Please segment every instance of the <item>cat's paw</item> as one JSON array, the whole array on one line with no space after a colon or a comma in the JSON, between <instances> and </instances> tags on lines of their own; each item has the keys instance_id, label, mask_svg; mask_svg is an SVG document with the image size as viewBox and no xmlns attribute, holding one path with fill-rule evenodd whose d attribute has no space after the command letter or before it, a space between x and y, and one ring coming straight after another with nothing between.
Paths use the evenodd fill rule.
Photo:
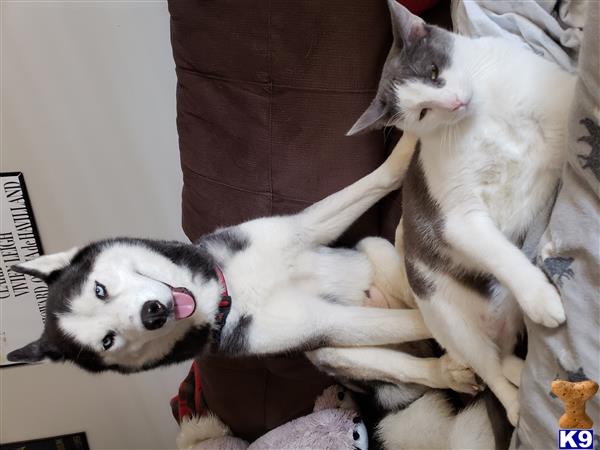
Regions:
<instances>
[{"instance_id":1,"label":"cat's paw","mask_svg":"<svg viewBox=\"0 0 600 450\"><path fill-rule=\"evenodd\" d=\"M474 395L481 391L485 388L475 373L468 367L463 364L456 361L447 354L444 354L440 359L440 367L444 385L455 391Z\"/></svg>"},{"instance_id":2,"label":"cat's paw","mask_svg":"<svg viewBox=\"0 0 600 450\"><path fill-rule=\"evenodd\" d=\"M566 317L563 305L559 294L555 287L545 279L533 283L519 295L519 303L525 314L534 322L550 328L554 328L565 322Z\"/></svg>"}]
</instances>

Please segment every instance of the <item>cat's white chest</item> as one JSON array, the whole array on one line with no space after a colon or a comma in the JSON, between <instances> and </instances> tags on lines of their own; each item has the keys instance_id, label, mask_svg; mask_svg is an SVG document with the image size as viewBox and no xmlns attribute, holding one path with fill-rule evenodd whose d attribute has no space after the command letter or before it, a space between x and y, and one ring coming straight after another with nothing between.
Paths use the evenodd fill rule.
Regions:
<instances>
[{"instance_id":1,"label":"cat's white chest","mask_svg":"<svg viewBox=\"0 0 600 450\"><path fill-rule=\"evenodd\" d=\"M542 207L558 178L563 152L562 140L563 132L551 133L543 131L544 124L530 115L522 115L506 120L496 118L474 123L470 129L454 141L452 148L446 150L438 148L431 152L426 149L423 153L423 164L434 197L448 213L465 213L471 209L483 206L501 231L513 238L527 228L532 218ZM435 153L449 156L444 158L434 157ZM424 146L435 144L426 140Z\"/></svg>"},{"instance_id":2,"label":"cat's white chest","mask_svg":"<svg viewBox=\"0 0 600 450\"><path fill-rule=\"evenodd\" d=\"M521 117L519 121L521 125L517 130L501 122L485 128L485 132L473 138L473 147L479 149L480 158L473 160L474 192L488 208L489 213L501 230L509 233L518 231L529 222L532 211L538 211L539 196L548 193L547 185L556 179L558 166L553 162L556 158L546 139L544 134L540 132L539 123L531 118Z\"/></svg>"}]
</instances>

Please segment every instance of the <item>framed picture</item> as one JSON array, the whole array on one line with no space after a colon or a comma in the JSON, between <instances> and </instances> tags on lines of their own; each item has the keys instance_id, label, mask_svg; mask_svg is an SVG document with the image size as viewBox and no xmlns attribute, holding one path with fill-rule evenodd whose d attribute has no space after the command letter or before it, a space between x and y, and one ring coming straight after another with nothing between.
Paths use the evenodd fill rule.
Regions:
<instances>
[{"instance_id":1,"label":"framed picture","mask_svg":"<svg viewBox=\"0 0 600 450\"><path fill-rule=\"evenodd\" d=\"M15 364L6 360L6 354L11 351L39 338L45 318L47 287L43 281L9 270L12 265L35 258L43 253L42 247L25 184L24 175L20 172L0 173L0 308L2 312L0 316L0 366L6 366Z\"/></svg>"},{"instance_id":2,"label":"framed picture","mask_svg":"<svg viewBox=\"0 0 600 450\"><path fill-rule=\"evenodd\" d=\"M85 432L81 432L77 433L25 441L3 444L2 445L2 450L89 450L87 439Z\"/></svg>"}]
</instances>

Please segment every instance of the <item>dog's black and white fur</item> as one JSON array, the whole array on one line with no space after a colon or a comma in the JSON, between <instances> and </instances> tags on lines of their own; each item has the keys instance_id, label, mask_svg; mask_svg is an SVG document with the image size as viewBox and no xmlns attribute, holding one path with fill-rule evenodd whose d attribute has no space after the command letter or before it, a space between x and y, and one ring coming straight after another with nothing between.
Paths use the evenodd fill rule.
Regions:
<instances>
[{"instance_id":1,"label":"dog's black and white fur","mask_svg":"<svg viewBox=\"0 0 600 450\"><path fill-rule=\"evenodd\" d=\"M13 270L42 278L49 286L44 333L38 340L8 354L9 361L34 362L47 358L56 361L70 361L91 372L108 370L131 373L186 360L207 352L231 355L256 355L305 350L311 362L336 376L367 402L374 415L370 424L372 441L386 448L403 448L418 445L482 448L494 447L491 424L482 401L456 416L442 394L427 388L451 389L471 393L479 389L473 372L444 355L438 358L422 340L430 338L407 283L403 258L389 242L378 238L366 238L353 250L327 247L375 202L399 186L416 146L416 139L406 133L386 162L366 177L295 215L257 219L207 235L195 244L126 238L99 241L80 249L45 256L14 266ZM184 427L179 440L191 442L200 430L203 436L216 428L220 436L226 427L211 416L203 426ZM176 297L180 295L193 300L194 310L182 318L177 315ZM383 296L392 309L364 307L370 292ZM477 433L464 434L463 425L476 420ZM438 432L429 434L423 421L435 422ZM219 309L227 290L228 315Z\"/></svg>"},{"instance_id":2,"label":"dog's black and white fur","mask_svg":"<svg viewBox=\"0 0 600 450\"><path fill-rule=\"evenodd\" d=\"M56 361L70 360L88 371L113 370L126 373L140 371L189 359L208 351L231 355L256 355L331 347L347 347L338 351L326 348L310 354L314 362L329 366L351 359L354 378L419 383L432 387L471 391L473 383L472 373L447 358L419 358L386 349L374 349L390 359L385 365L369 356L361 364L363 349L357 347L393 344L430 338L431 334L415 309L363 308L369 289L375 286L400 305L408 290L402 260L389 242L374 238L365 239L353 250L326 247L375 202L399 185L414 149L415 139L406 135L385 163L372 173L296 215L262 218L220 230L203 238L195 245L171 242L124 238L101 241L62 253L44 256L15 266L13 270L39 277L47 282L49 287L45 328L41 338L7 355L11 361L35 362L47 358ZM222 272L233 303L221 331L215 319L222 296L217 270ZM193 298L195 310L188 318L176 320L174 310L177 291Z\"/></svg>"}]
</instances>

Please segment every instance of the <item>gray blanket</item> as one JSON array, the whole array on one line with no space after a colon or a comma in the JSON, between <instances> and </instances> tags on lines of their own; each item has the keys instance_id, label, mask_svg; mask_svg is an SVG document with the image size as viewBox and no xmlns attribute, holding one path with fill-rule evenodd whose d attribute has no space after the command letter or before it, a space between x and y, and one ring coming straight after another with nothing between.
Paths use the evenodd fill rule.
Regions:
<instances>
[{"instance_id":1,"label":"gray blanket","mask_svg":"<svg viewBox=\"0 0 600 450\"><path fill-rule=\"evenodd\" d=\"M578 381L584 379L600 380L600 55L600 1L518 1L456 1L452 3L456 31L469 35L498 35L517 40L569 70L577 69L577 56L579 52L579 80L569 123L569 158L562 177L562 185L537 252L537 261L560 291L567 314L567 323L554 331L528 322L528 355L520 389L521 415L512 443L513 448L549 449L557 448L558 420L563 411L563 403L550 392L551 381L556 378ZM588 401L587 411L596 426L595 447L600 450L600 394ZM586 19L583 33L580 28Z\"/></svg>"}]
</instances>

